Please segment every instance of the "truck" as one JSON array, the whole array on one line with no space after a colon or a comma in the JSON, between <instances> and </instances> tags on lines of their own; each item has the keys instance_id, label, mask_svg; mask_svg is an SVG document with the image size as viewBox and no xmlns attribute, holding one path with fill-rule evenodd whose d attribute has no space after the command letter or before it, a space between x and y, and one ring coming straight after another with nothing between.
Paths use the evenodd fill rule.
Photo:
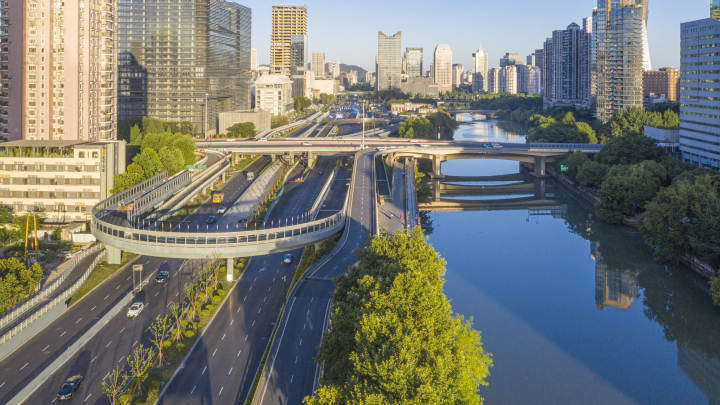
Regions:
<instances>
[{"instance_id":1,"label":"truck","mask_svg":"<svg viewBox=\"0 0 720 405\"><path fill-rule=\"evenodd\" d=\"M215 204L221 204L223 201L224 197L224 193L219 191L216 191L212 193L212 202Z\"/></svg>"}]
</instances>

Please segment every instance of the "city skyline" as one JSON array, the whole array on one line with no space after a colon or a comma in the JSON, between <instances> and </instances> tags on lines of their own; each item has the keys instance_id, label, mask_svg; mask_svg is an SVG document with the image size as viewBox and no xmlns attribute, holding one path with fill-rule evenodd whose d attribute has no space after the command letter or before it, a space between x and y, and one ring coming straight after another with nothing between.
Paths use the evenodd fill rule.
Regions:
<instances>
[{"instance_id":1,"label":"city skyline","mask_svg":"<svg viewBox=\"0 0 720 405\"><path fill-rule=\"evenodd\" d=\"M362 7L346 7L340 4L329 5L325 2L308 0L302 3L308 7L308 43L311 52L325 52L328 59L359 66L370 71L374 70L377 31L390 32L403 31L403 50L407 47L421 47L427 50L433 49L440 43L448 43L453 51L455 63L471 66L472 53L481 45L488 54L489 67L496 67L504 52L517 52L523 58L542 46L543 41L555 30L564 28L572 22L582 25L582 19L590 16L597 2L592 0L564 0L544 10L531 0L519 0L514 15L508 15L503 4L464 1L452 10L463 10L463 13L443 12L433 8L413 7L411 18L398 18L410 4L409 2L383 3L374 0L364 3ZM650 2L648 30L651 56L654 69L666 66L680 68L680 24L708 14L708 2L704 0L692 0L680 8L671 0L654 0ZM239 1L253 10L253 47L258 48L259 64L269 64L270 20L270 4L257 0ZM432 52L425 52L423 62L426 67L432 63ZM339 25L339 15L354 15ZM430 26L420 22L435 18L437 23ZM513 19L523 20L523 24L508 24ZM438 27L454 27L447 32ZM338 29L347 34L339 35Z\"/></svg>"}]
</instances>

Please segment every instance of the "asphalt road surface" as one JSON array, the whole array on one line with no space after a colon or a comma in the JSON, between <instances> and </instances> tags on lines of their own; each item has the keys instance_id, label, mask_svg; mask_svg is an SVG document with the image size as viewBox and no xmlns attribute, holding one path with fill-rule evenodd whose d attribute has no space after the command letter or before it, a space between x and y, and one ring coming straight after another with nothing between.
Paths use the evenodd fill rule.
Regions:
<instances>
[{"instance_id":1,"label":"asphalt road surface","mask_svg":"<svg viewBox=\"0 0 720 405\"><path fill-rule=\"evenodd\" d=\"M183 264L184 260L140 257L136 263L144 265L144 278L152 278L155 271L162 269L170 271L170 279L166 285L156 285L152 281L138 299L144 301L146 305L141 317L130 320L126 319L124 310L108 324L75 355L34 392L26 403L47 403L51 401L65 378L75 374L83 374L86 379L77 393L77 403L86 398L88 403L106 403L101 391L100 382L112 365L124 359L135 341L147 337L142 334L154 316L165 311L168 300L176 300L183 286L195 276L193 271L199 267L198 261ZM132 276L130 267L116 273L108 280L101 284L76 303L54 322L39 333L0 363L0 403L6 403L58 357L74 342L132 289ZM241 175L232 177L225 188L226 198L236 199L250 183ZM197 214L188 217L193 226L204 225L207 213L216 212L217 206L209 202L200 207ZM268 162L261 159L255 165L263 166Z\"/></svg>"},{"instance_id":2,"label":"asphalt road surface","mask_svg":"<svg viewBox=\"0 0 720 405\"><path fill-rule=\"evenodd\" d=\"M243 403L251 388L256 371L261 361L268 341L285 298L297 264L302 254L302 249L291 252L294 262L289 265L282 263L283 253L256 257L251 260L234 288L190 356L185 366L176 376L161 399L161 404L230 404ZM335 158L320 158L311 174L300 184L291 181L302 174L302 168L291 176L284 193L271 213L271 219L277 221L306 212L311 208L335 164Z\"/></svg>"},{"instance_id":3,"label":"asphalt road surface","mask_svg":"<svg viewBox=\"0 0 720 405\"><path fill-rule=\"evenodd\" d=\"M325 263L303 279L289 300L288 309L282 320L254 398L253 403L267 405L301 404L304 397L312 393L315 377L319 371L314 359L327 321L331 298L334 290L334 278L343 273L357 260L353 252L357 248L362 247L374 231L374 197L372 191L372 154L359 154L355 187L352 197L352 207L350 223L339 243L341 248Z\"/></svg>"}]
</instances>

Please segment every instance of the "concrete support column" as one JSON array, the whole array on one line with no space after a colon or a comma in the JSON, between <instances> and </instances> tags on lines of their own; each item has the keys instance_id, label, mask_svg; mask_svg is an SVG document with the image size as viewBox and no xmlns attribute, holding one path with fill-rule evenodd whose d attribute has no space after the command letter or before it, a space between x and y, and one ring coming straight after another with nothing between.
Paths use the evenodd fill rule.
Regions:
<instances>
[{"instance_id":1,"label":"concrete support column","mask_svg":"<svg viewBox=\"0 0 720 405\"><path fill-rule=\"evenodd\" d=\"M307 159L308 165L312 165L311 164L314 158L313 152L307 152Z\"/></svg>"},{"instance_id":2,"label":"concrete support column","mask_svg":"<svg viewBox=\"0 0 720 405\"><path fill-rule=\"evenodd\" d=\"M433 195L433 199L434 203L439 201L441 197L440 186L440 180L436 179L432 179Z\"/></svg>"},{"instance_id":3,"label":"concrete support column","mask_svg":"<svg viewBox=\"0 0 720 405\"><path fill-rule=\"evenodd\" d=\"M442 160L440 156L436 155L435 154L432 158L432 177L435 178L441 178L442 176L441 168Z\"/></svg>"},{"instance_id":4,"label":"concrete support column","mask_svg":"<svg viewBox=\"0 0 720 405\"><path fill-rule=\"evenodd\" d=\"M226 273L227 281L233 281L234 275L234 258L227 258L226 261Z\"/></svg>"},{"instance_id":5,"label":"concrete support column","mask_svg":"<svg viewBox=\"0 0 720 405\"><path fill-rule=\"evenodd\" d=\"M543 157L536 157L535 160L534 171L534 175L539 178L544 178L546 175L546 157L542 156Z\"/></svg>"},{"instance_id":6,"label":"concrete support column","mask_svg":"<svg viewBox=\"0 0 720 405\"><path fill-rule=\"evenodd\" d=\"M121 264L122 258L122 251L118 248L107 245L106 244L107 260L108 264Z\"/></svg>"}]
</instances>

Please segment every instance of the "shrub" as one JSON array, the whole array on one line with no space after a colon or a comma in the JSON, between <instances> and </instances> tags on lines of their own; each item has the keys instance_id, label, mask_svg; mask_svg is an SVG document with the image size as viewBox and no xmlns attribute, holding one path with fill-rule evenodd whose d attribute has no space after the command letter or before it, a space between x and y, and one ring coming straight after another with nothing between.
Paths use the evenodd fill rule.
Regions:
<instances>
[{"instance_id":1,"label":"shrub","mask_svg":"<svg viewBox=\"0 0 720 405\"><path fill-rule=\"evenodd\" d=\"M184 332L184 336L187 338L191 338L195 336L195 332L192 330L187 330Z\"/></svg>"}]
</instances>

